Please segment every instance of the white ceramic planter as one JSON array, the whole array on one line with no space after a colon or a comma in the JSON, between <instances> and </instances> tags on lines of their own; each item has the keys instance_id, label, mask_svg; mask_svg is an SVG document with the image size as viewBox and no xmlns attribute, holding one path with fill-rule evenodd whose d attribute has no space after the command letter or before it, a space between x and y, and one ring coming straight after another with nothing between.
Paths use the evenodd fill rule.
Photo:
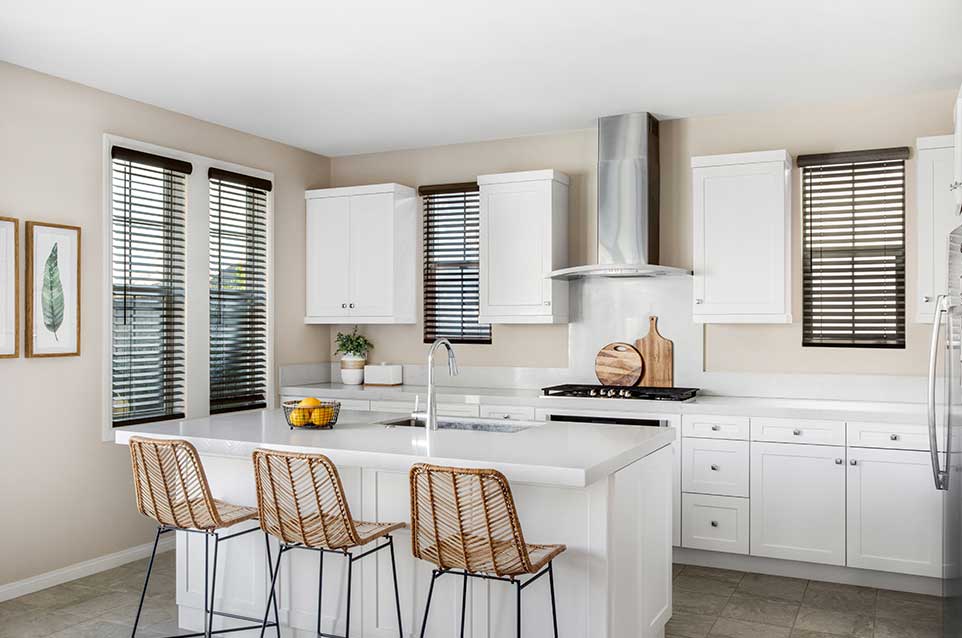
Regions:
<instances>
[{"instance_id":1,"label":"white ceramic planter","mask_svg":"<svg viewBox=\"0 0 962 638\"><path fill-rule=\"evenodd\" d=\"M340 362L342 383L349 385L358 385L363 384L364 378L364 367L366 363L366 358L353 355L343 355Z\"/></svg>"}]
</instances>

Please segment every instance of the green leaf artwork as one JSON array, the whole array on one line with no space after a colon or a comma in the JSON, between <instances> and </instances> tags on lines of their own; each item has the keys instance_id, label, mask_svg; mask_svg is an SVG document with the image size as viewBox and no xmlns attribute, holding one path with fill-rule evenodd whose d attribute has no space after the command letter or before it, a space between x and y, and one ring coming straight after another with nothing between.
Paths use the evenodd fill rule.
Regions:
<instances>
[{"instance_id":1,"label":"green leaf artwork","mask_svg":"<svg viewBox=\"0 0 962 638\"><path fill-rule=\"evenodd\" d=\"M63 323L64 311L64 296L58 261L58 244L55 242L45 262L41 295L43 319L45 327L54 334L55 340L60 341L57 332Z\"/></svg>"}]
</instances>

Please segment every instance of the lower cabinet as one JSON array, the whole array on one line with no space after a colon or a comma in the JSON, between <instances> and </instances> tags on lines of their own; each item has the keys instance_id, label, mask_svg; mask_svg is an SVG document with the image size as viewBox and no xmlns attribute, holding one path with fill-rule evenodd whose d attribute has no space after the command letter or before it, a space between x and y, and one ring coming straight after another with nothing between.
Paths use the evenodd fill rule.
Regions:
<instances>
[{"instance_id":1,"label":"lower cabinet","mask_svg":"<svg viewBox=\"0 0 962 638\"><path fill-rule=\"evenodd\" d=\"M749 554L749 500L745 498L682 493L682 506L683 530L682 545L687 548L732 553Z\"/></svg>"},{"instance_id":2,"label":"lower cabinet","mask_svg":"<svg viewBox=\"0 0 962 638\"><path fill-rule=\"evenodd\" d=\"M751 442L751 520L750 553L755 556L841 565L846 563L846 496L845 447L813 445Z\"/></svg>"},{"instance_id":3,"label":"lower cabinet","mask_svg":"<svg viewBox=\"0 0 962 638\"><path fill-rule=\"evenodd\" d=\"M916 451L849 448L847 485L848 501L848 566L861 568L935 577L942 577L942 494L933 487L929 453Z\"/></svg>"}]
</instances>

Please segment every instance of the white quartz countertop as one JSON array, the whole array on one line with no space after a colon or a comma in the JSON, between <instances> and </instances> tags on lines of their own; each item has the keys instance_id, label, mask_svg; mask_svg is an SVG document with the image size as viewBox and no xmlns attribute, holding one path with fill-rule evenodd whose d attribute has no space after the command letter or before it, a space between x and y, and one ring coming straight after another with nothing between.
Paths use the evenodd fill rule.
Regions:
<instances>
[{"instance_id":1,"label":"white quartz countertop","mask_svg":"<svg viewBox=\"0 0 962 638\"><path fill-rule=\"evenodd\" d=\"M158 422L119 428L115 431L115 443L126 444L132 435L187 439L204 455L249 458L254 449L260 447L282 450L325 454L337 465L406 471L415 463L423 462L472 468L491 467L500 470L512 481L570 487L587 486L671 443L677 435L675 428L573 423L541 423L515 433L466 431L445 429L431 432L430 449L424 428L398 427L389 429L377 422L399 418L398 414L343 410L333 430L289 429L281 409L226 414L194 419Z\"/></svg>"},{"instance_id":2,"label":"white quartz countertop","mask_svg":"<svg viewBox=\"0 0 962 638\"><path fill-rule=\"evenodd\" d=\"M874 402L807 399L758 398L731 396L699 395L694 399L684 402L589 398L545 397L538 389L489 388L462 386L438 386L438 401L445 403L526 405L538 408L595 411L607 411L672 414L712 414L733 416L770 417L892 423L924 426L926 422L926 409L923 403ZM404 385L387 387L371 386L355 386L333 383L317 383L286 386L281 389L281 395L302 397L306 396L379 401L409 401L413 405L415 396L421 396L422 406L426 396L426 386Z\"/></svg>"}]
</instances>

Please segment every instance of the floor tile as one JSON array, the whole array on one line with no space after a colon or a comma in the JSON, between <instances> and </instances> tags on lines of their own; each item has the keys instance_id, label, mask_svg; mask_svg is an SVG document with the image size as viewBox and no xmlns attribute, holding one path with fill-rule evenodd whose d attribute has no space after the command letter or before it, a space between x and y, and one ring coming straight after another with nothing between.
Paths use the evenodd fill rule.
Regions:
<instances>
[{"instance_id":1,"label":"floor tile","mask_svg":"<svg viewBox=\"0 0 962 638\"><path fill-rule=\"evenodd\" d=\"M804 596L808 581L801 579L750 573L745 575L738 586L738 590L746 593L758 595L773 600L777 599L796 602L801 602Z\"/></svg>"},{"instance_id":2,"label":"floor tile","mask_svg":"<svg viewBox=\"0 0 962 638\"><path fill-rule=\"evenodd\" d=\"M878 618L876 622L875 638L941 638L942 632L941 622L920 622L916 620L902 619Z\"/></svg>"},{"instance_id":3,"label":"floor tile","mask_svg":"<svg viewBox=\"0 0 962 638\"><path fill-rule=\"evenodd\" d=\"M854 636L858 638L872 638L874 630L874 620L872 616L851 612L847 612L807 607L803 605L796 616L795 628L818 632L848 636Z\"/></svg>"},{"instance_id":4,"label":"floor tile","mask_svg":"<svg viewBox=\"0 0 962 638\"><path fill-rule=\"evenodd\" d=\"M876 617L885 618L912 620L922 622L939 622L942 614L942 599L932 596L895 592L879 591L876 607Z\"/></svg>"},{"instance_id":5,"label":"floor tile","mask_svg":"<svg viewBox=\"0 0 962 638\"><path fill-rule=\"evenodd\" d=\"M94 619L73 626L61 631L51 634L49 638L129 638L131 631L130 626ZM153 632L145 632L142 634L138 630L138 638L147 638L151 635L158 635Z\"/></svg>"},{"instance_id":6,"label":"floor tile","mask_svg":"<svg viewBox=\"0 0 962 638\"><path fill-rule=\"evenodd\" d=\"M709 616L675 611L673 614L666 627L666 634L688 638L704 638L709 632L716 621L717 617L713 615Z\"/></svg>"},{"instance_id":7,"label":"floor tile","mask_svg":"<svg viewBox=\"0 0 962 638\"><path fill-rule=\"evenodd\" d=\"M736 585L722 580L700 576L689 575L687 569L674 582L675 589L721 596L729 596L734 592Z\"/></svg>"},{"instance_id":8,"label":"floor tile","mask_svg":"<svg viewBox=\"0 0 962 638\"><path fill-rule=\"evenodd\" d=\"M57 611L43 611L16 617L0 626L0 638L43 638L84 621L85 619Z\"/></svg>"},{"instance_id":9,"label":"floor tile","mask_svg":"<svg viewBox=\"0 0 962 638\"><path fill-rule=\"evenodd\" d=\"M839 636L834 634L825 633L806 630L796 628L792 630L791 638L839 638Z\"/></svg>"},{"instance_id":10,"label":"floor tile","mask_svg":"<svg viewBox=\"0 0 962 638\"><path fill-rule=\"evenodd\" d=\"M788 638L791 630L787 628L726 618L720 618L713 627L709 635L713 637L738 638Z\"/></svg>"},{"instance_id":11,"label":"floor tile","mask_svg":"<svg viewBox=\"0 0 962 638\"><path fill-rule=\"evenodd\" d=\"M736 591L731 598L721 614L722 617L773 625L789 628L793 626L799 607L797 603L770 600Z\"/></svg>"},{"instance_id":12,"label":"floor tile","mask_svg":"<svg viewBox=\"0 0 962 638\"><path fill-rule=\"evenodd\" d=\"M673 609L681 612L716 616L720 614L725 607L729 600L729 596L724 596L688 591L675 588L673 592Z\"/></svg>"},{"instance_id":13,"label":"floor tile","mask_svg":"<svg viewBox=\"0 0 962 638\"><path fill-rule=\"evenodd\" d=\"M135 604L139 601L139 593L129 592L110 591L93 598L63 607L60 610L85 618L95 618L114 610Z\"/></svg>"},{"instance_id":14,"label":"floor tile","mask_svg":"<svg viewBox=\"0 0 962 638\"><path fill-rule=\"evenodd\" d=\"M678 564L673 564L672 569L672 575L673 579L681 574L685 567L684 565Z\"/></svg>"},{"instance_id":15,"label":"floor tile","mask_svg":"<svg viewBox=\"0 0 962 638\"><path fill-rule=\"evenodd\" d=\"M724 581L736 585L740 582L745 575L745 572L707 567L691 566L686 566L684 575L711 578Z\"/></svg>"},{"instance_id":16,"label":"floor tile","mask_svg":"<svg viewBox=\"0 0 962 638\"><path fill-rule=\"evenodd\" d=\"M877 593L875 589L830 583L811 581L806 589L802 604L807 607L837 611L860 613L868 615L874 615Z\"/></svg>"},{"instance_id":17,"label":"floor tile","mask_svg":"<svg viewBox=\"0 0 962 638\"><path fill-rule=\"evenodd\" d=\"M17 599L21 603L34 608L48 610L54 610L95 598L103 594L103 590L82 586L71 582L32 593Z\"/></svg>"}]
</instances>

